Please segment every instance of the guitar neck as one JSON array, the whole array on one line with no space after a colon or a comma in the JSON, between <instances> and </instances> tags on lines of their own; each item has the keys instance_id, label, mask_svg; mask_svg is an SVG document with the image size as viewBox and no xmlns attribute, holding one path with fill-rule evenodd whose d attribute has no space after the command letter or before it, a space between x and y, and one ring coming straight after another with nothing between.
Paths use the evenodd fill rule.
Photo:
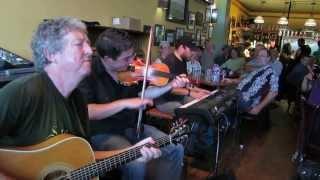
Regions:
<instances>
[{"instance_id":1,"label":"guitar neck","mask_svg":"<svg viewBox=\"0 0 320 180\"><path fill-rule=\"evenodd\" d=\"M171 136L169 135L170 136L165 136L155 140L155 145L147 144L135 147L131 149L99 161L95 163L90 164L79 169L75 170L70 173L71 179L78 179L86 177L94 177L105 174L105 172L111 171L113 169L120 167L120 166L138 158L142 156L140 150L143 146L151 146L162 147L168 144L171 144Z\"/></svg>"}]
</instances>

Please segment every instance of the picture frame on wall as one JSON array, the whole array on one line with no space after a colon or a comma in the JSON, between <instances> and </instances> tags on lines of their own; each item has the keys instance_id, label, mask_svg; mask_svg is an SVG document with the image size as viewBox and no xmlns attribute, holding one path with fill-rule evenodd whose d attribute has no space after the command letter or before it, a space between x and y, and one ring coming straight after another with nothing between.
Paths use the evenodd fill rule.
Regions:
<instances>
[{"instance_id":1,"label":"picture frame on wall","mask_svg":"<svg viewBox=\"0 0 320 180\"><path fill-rule=\"evenodd\" d=\"M211 11L210 8L206 8L205 13L205 22L210 22L211 15Z\"/></svg>"},{"instance_id":2,"label":"picture frame on wall","mask_svg":"<svg viewBox=\"0 0 320 180\"><path fill-rule=\"evenodd\" d=\"M200 41L199 46L204 47L205 45L205 41L207 38L206 34L202 33L200 39Z\"/></svg>"},{"instance_id":3,"label":"picture frame on wall","mask_svg":"<svg viewBox=\"0 0 320 180\"><path fill-rule=\"evenodd\" d=\"M196 12L195 17L195 25L200 26L202 26L203 22L203 13L201 12Z\"/></svg>"},{"instance_id":4,"label":"picture frame on wall","mask_svg":"<svg viewBox=\"0 0 320 180\"><path fill-rule=\"evenodd\" d=\"M159 46L160 42L164 40L165 40L165 29L164 25L156 24L155 23L154 38L154 44L155 46Z\"/></svg>"},{"instance_id":5,"label":"picture frame on wall","mask_svg":"<svg viewBox=\"0 0 320 180\"><path fill-rule=\"evenodd\" d=\"M181 39L184 35L184 28L181 27L177 27L176 30L176 40Z\"/></svg>"},{"instance_id":6,"label":"picture frame on wall","mask_svg":"<svg viewBox=\"0 0 320 180\"><path fill-rule=\"evenodd\" d=\"M194 30L195 26L195 24L196 14L193 12L189 12L188 14L188 18L187 29L190 30Z\"/></svg>"},{"instance_id":7,"label":"picture frame on wall","mask_svg":"<svg viewBox=\"0 0 320 180\"><path fill-rule=\"evenodd\" d=\"M212 35L214 26L212 25L213 26L209 26L208 29L207 37L210 38L212 38Z\"/></svg>"},{"instance_id":8,"label":"picture frame on wall","mask_svg":"<svg viewBox=\"0 0 320 180\"><path fill-rule=\"evenodd\" d=\"M202 30L203 33L206 33L208 28L208 23L203 23Z\"/></svg>"},{"instance_id":9,"label":"picture frame on wall","mask_svg":"<svg viewBox=\"0 0 320 180\"><path fill-rule=\"evenodd\" d=\"M196 45L200 45L201 41L201 29L199 28L196 29L195 37Z\"/></svg>"},{"instance_id":10,"label":"picture frame on wall","mask_svg":"<svg viewBox=\"0 0 320 180\"><path fill-rule=\"evenodd\" d=\"M171 46L173 46L176 38L175 35L176 37L176 31L171 29L166 29L166 41L168 41L169 42Z\"/></svg>"},{"instance_id":11,"label":"picture frame on wall","mask_svg":"<svg viewBox=\"0 0 320 180\"><path fill-rule=\"evenodd\" d=\"M168 8L166 12L166 18L169 22L170 21L177 23L185 24L187 20L188 6L189 8L188 0L168 0Z\"/></svg>"},{"instance_id":12,"label":"picture frame on wall","mask_svg":"<svg viewBox=\"0 0 320 180\"><path fill-rule=\"evenodd\" d=\"M194 37L193 33L194 34L193 32L184 32L184 37L187 37L194 40L193 37Z\"/></svg>"}]
</instances>

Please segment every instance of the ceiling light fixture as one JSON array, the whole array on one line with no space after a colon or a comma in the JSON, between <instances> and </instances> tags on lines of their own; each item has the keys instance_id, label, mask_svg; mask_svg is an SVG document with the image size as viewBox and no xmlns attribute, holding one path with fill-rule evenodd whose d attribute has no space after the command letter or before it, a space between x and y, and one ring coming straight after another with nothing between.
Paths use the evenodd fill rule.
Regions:
<instances>
[{"instance_id":1,"label":"ceiling light fixture","mask_svg":"<svg viewBox=\"0 0 320 180\"><path fill-rule=\"evenodd\" d=\"M280 17L277 23L279 25L284 25L284 26L288 25L288 20L285 16L281 16L283 17Z\"/></svg>"},{"instance_id":2,"label":"ceiling light fixture","mask_svg":"<svg viewBox=\"0 0 320 180\"><path fill-rule=\"evenodd\" d=\"M313 28L317 26L317 24L315 20L314 18L313 20L313 14L314 6L316 5L315 0L313 0L312 4L311 2L312 7L311 14L311 18L307 19L305 23L304 24L305 27L309 28Z\"/></svg>"},{"instance_id":3,"label":"ceiling light fixture","mask_svg":"<svg viewBox=\"0 0 320 180\"><path fill-rule=\"evenodd\" d=\"M254 20L254 23L259 24L263 24L264 22L264 18L262 16L258 15ZM263 5L267 2L265 0L261 0L261 4L263 8Z\"/></svg>"},{"instance_id":4,"label":"ceiling light fixture","mask_svg":"<svg viewBox=\"0 0 320 180\"><path fill-rule=\"evenodd\" d=\"M285 2L285 4L283 10L283 14L285 13L285 10L286 4L289 4L288 9L288 16L286 17L283 15L282 17L280 17L277 23L278 25L282 26L286 26L288 25L288 21L291 8L291 4L291 0L290 1L290 2Z\"/></svg>"},{"instance_id":5,"label":"ceiling light fixture","mask_svg":"<svg viewBox=\"0 0 320 180\"><path fill-rule=\"evenodd\" d=\"M254 20L255 23L258 24L263 24L264 22L264 18L261 16L257 16Z\"/></svg>"},{"instance_id":6,"label":"ceiling light fixture","mask_svg":"<svg viewBox=\"0 0 320 180\"><path fill-rule=\"evenodd\" d=\"M309 27L316 27L317 25L316 21L315 20L315 19L310 18L309 20L308 18L304 24L304 26Z\"/></svg>"}]
</instances>

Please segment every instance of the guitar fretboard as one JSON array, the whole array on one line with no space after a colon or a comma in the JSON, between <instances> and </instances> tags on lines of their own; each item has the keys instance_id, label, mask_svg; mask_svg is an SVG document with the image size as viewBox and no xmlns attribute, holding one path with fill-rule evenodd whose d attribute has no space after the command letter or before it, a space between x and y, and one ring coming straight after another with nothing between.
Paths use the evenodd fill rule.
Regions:
<instances>
[{"instance_id":1,"label":"guitar fretboard","mask_svg":"<svg viewBox=\"0 0 320 180\"><path fill-rule=\"evenodd\" d=\"M170 143L171 143L171 136L169 135L170 136L165 136L155 140L155 145L147 144L135 147L129 150L100 161L88 165L76 170L72 171L70 174L71 177L67 177L75 180L80 179L87 179L101 175L105 174L105 172L108 172L125 164L141 156L142 156L140 150L143 146L153 146L162 147Z\"/></svg>"}]
</instances>

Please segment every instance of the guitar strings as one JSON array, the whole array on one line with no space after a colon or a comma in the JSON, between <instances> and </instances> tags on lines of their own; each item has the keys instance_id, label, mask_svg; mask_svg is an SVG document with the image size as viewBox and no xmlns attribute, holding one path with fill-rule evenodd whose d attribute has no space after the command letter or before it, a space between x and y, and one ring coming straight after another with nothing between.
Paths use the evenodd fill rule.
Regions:
<instances>
[{"instance_id":1,"label":"guitar strings","mask_svg":"<svg viewBox=\"0 0 320 180\"><path fill-rule=\"evenodd\" d=\"M116 168L126 162L132 160L141 155L140 149L144 146L148 146L149 147L153 145L149 143L148 143L141 145L128 150L128 151L123 152L106 159L96 162L98 163L93 163L76 170L70 172L71 179L86 179L104 174L104 172L107 172L115 168ZM165 136L154 140L156 141L155 145L159 147L163 146L171 142L169 136Z\"/></svg>"}]
</instances>

